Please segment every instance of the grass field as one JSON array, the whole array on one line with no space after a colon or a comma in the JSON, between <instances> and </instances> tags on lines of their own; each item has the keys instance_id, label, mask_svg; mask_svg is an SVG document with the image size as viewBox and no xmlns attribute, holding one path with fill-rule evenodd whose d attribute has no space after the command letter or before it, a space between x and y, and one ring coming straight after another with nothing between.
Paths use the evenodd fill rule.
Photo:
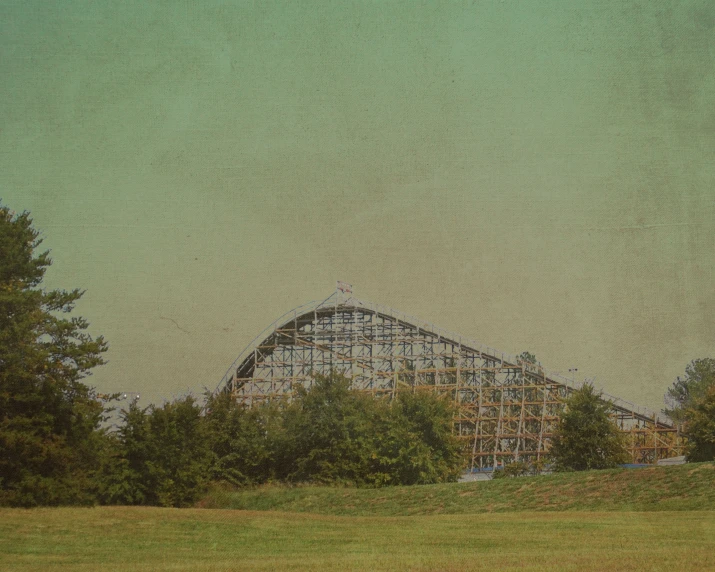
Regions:
<instances>
[{"instance_id":1,"label":"grass field","mask_svg":"<svg viewBox=\"0 0 715 572\"><path fill-rule=\"evenodd\" d=\"M142 571L155 570L367 570L440 570L444 571L495 570L715 570L715 512L597 512L515 513L402 517L343 517L306 514L195 509L170 509L135 507L101 507L85 509L0 509L0 570Z\"/></svg>"},{"instance_id":2,"label":"grass field","mask_svg":"<svg viewBox=\"0 0 715 572\"><path fill-rule=\"evenodd\" d=\"M676 466L569 473L479 482L411 487L389 487L381 489L270 486L233 492L217 490L211 492L201 504L208 508L229 508L247 510L267 510L353 516L394 516L522 511L648 511L715 510L715 462Z\"/></svg>"},{"instance_id":3,"label":"grass field","mask_svg":"<svg viewBox=\"0 0 715 572\"><path fill-rule=\"evenodd\" d=\"M314 570L418 570L462 571L477 570L715 570L715 463L674 467L570 474L476 483L377 489L350 489L307 487L270 487L236 493L217 491L202 501L203 506L220 504L245 507L251 505L255 510L231 510L224 508L169 509L148 507L116 507L33 509L0 509L0 570L118 570Z\"/></svg>"}]
</instances>

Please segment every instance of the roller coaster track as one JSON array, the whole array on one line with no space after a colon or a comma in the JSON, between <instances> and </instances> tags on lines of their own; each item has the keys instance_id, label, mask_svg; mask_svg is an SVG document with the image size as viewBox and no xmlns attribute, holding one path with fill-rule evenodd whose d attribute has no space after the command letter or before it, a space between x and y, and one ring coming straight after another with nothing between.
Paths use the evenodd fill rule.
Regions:
<instances>
[{"instance_id":1,"label":"roller coaster track","mask_svg":"<svg viewBox=\"0 0 715 572\"><path fill-rule=\"evenodd\" d=\"M251 342L228 369L217 389L230 392L249 406L275 399L290 399L297 385L309 387L315 373L342 372L351 379L352 389L389 397L401 391L431 391L449 395L456 405L455 431L470 452L472 470L478 470L517 460L534 461L546 455L566 397L582 384L546 370L542 366L509 355L390 308L336 293L327 298L300 306L278 318ZM633 463L650 463L681 454L683 443L677 427L665 416L617 397L602 393L602 397L609 402L612 416L626 434Z\"/></svg>"}]
</instances>

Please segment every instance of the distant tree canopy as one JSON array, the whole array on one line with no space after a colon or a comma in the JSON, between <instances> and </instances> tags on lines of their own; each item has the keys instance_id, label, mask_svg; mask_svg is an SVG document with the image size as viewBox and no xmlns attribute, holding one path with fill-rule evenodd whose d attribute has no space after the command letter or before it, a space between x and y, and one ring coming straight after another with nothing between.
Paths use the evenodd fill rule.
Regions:
<instances>
[{"instance_id":1,"label":"distant tree canopy","mask_svg":"<svg viewBox=\"0 0 715 572\"><path fill-rule=\"evenodd\" d=\"M662 411L679 424L687 421L688 411L697 405L698 401L704 398L710 389L715 387L715 359L707 358L694 360L686 366L685 374L682 378L678 377L668 390L665 396L667 407Z\"/></svg>"},{"instance_id":2,"label":"distant tree canopy","mask_svg":"<svg viewBox=\"0 0 715 572\"><path fill-rule=\"evenodd\" d=\"M523 351L517 358L520 362L521 361L534 365L538 364L537 363L537 360L536 355L527 351Z\"/></svg>"},{"instance_id":3,"label":"distant tree canopy","mask_svg":"<svg viewBox=\"0 0 715 572\"><path fill-rule=\"evenodd\" d=\"M684 377L678 377L666 393L665 398L667 406L664 412L676 422L682 425L683 433L687 439L687 457L689 461L706 461L715 460L715 359L711 358L694 359L687 365Z\"/></svg>"},{"instance_id":4,"label":"distant tree canopy","mask_svg":"<svg viewBox=\"0 0 715 572\"><path fill-rule=\"evenodd\" d=\"M7 207L0 205L0 504L27 506L94 502L94 474L100 463L103 436L99 429L105 410L95 392L81 381L95 367L103 363L101 355L107 348L102 337L93 338L85 332L88 323L80 317L67 317L83 293L79 290L43 290L41 285L46 269L52 264L48 252L35 252L42 242L28 213L14 215Z\"/></svg>"},{"instance_id":5,"label":"distant tree canopy","mask_svg":"<svg viewBox=\"0 0 715 572\"><path fill-rule=\"evenodd\" d=\"M565 410L562 414L553 438L550 452L554 465L554 469L558 471L601 469L611 468L629 461L623 435L609 415L609 405L594 388L591 384L585 383L582 388L572 393L566 401Z\"/></svg>"},{"instance_id":6,"label":"distant tree canopy","mask_svg":"<svg viewBox=\"0 0 715 572\"><path fill-rule=\"evenodd\" d=\"M350 380L341 374L333 373L327 375L316 375L310 389L299 388L292 402L279 410L277 423L275 409L254 414L262 418L266 442L262 448L273 451L265 456L273 462L272 470L267 471L273 478L290 482L348 483L372 486L396 484L420 484L456 480L463 465L461 446L453 433L453 406L449 401L429 392L400 391L393 400L378 399L349 389Z\"/></svg>"},{"instance_id":7,"label":"distant tree canopy","mask_svg":"<svg viewBox=\"0 0 715 572\"><path fill-rule=\"evenodd\" d=\"M191 506L211 481L237 486L251 486L273 481L292 483L347 484L362 486L425 484L457 480L464 463L461 445L453 433L453 410L450 402L431 393L398 393L394 400L378 399L349 389L350 380L336 372L325 376L316 375L310 389L299 388L292 401L267 403L248 409L228 393L206 394L204 412L193 398L186 397L160 407L151 406L141 410L135 403L122 413L123 423L114 441L110 458L101 474L100 501L112 504L145 504L171 506Z\"/></svg>"}]
</instances>

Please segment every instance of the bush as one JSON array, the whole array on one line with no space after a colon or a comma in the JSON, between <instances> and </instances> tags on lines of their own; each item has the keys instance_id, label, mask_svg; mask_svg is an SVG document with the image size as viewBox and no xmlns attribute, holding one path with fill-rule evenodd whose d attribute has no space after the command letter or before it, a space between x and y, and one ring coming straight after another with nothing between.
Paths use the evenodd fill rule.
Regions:
<instances>
[{"instance_id":1,"label":"bush","mask_svg":"<svg viewBox=\"0 0 715 572\"><path fill-rule=\"evenodd\" d=\"M498 469L492 472L492 479L513 478L529 475L535 475L541 473L541 467L538 463L530 464L523 461L515 461L515 462L505 465L503 469Z\"/></svg>"}]
</instances>

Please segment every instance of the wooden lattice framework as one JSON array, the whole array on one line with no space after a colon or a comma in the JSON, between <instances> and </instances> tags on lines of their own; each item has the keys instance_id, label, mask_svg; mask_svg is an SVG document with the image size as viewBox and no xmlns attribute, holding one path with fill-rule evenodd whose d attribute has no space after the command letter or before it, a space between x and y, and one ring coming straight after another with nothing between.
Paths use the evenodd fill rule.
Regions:
<instances>
[{"instance_id":1,"label":"wooden lattice framework","mask_svg":"<svg viewBox=\"0 0 715 572\"><path fill-rule=\"evenodd\" d=\"M248 346L229 369L219 385L219 389L231 392L249 406L271 399L289 399L298 385L310 386L313 373L341 372L351 378L353 389L389 397L401 391L434 391L449 395L457 404L459 413L455 420L455 430L471 453L471 469L483 469L518 460L529 461L538 460L549 451L550 441L566 396L580 386L574 381L545 371L541 366L512 357L388 308L359 300L337 292L327 299L299 307L278 319ZM658 460L682 454L682 440L676 427L665 417L624 400L603 394L611 403L612 414L628 438L633 463L654 463Z\"/></svg>"}]
</instances>

